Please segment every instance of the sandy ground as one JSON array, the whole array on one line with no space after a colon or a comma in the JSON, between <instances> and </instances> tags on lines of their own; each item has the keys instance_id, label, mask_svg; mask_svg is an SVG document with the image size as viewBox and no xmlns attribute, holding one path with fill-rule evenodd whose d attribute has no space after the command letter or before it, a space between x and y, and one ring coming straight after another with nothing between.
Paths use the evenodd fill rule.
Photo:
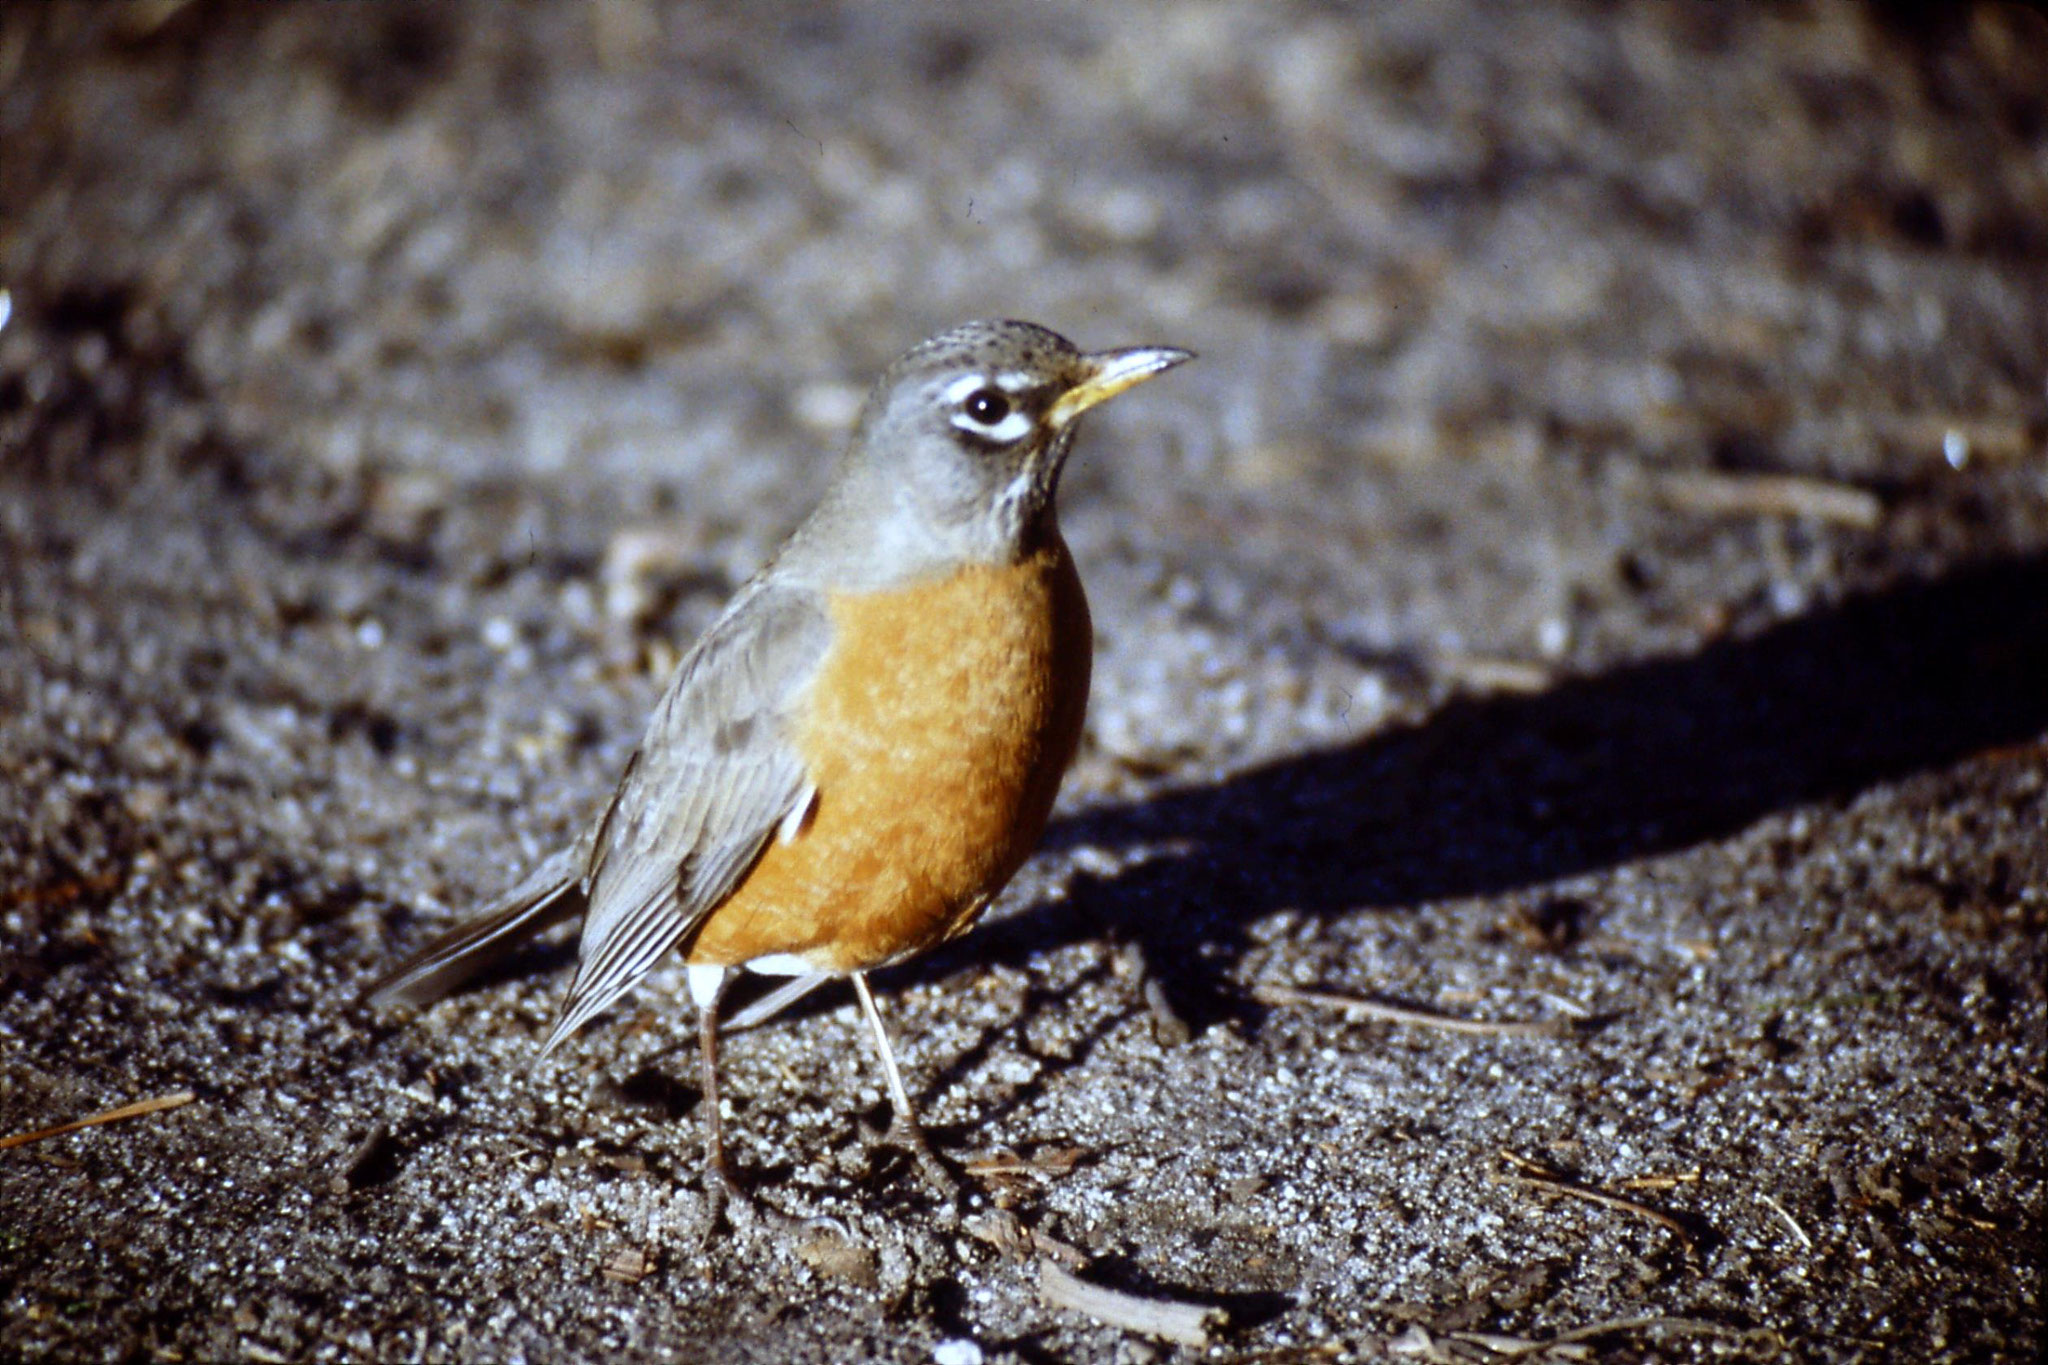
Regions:
<instances>
[{"instance_id":1,"label":"sandy ground","mask_svg":"<svg viewBox=\"0 0 2048 1365\"><path fill-rule=\"evenodd\" d=\"M0 1136L188 1090L191 1104L0 1152L0 1340L29 1359L1121 1361L1205 1354L1062 1305L1039 1262L1071 1246L1084 1281L1152 1304L1217 1308L1207 1359L2030 1361L2041 1337L2048 963L2048 21L2020 6L1310 3L603 6L192 1L0 11L0 886ZM375 972L570 836L608 792L676 653L809 506L865 385L891 355L946 324L986 314L1034 317L1090 344L1179 343L1202 359L1091 418L1063 497L1100 635L1089 732L1048 842L977 936L880 980L921 1105L978 1193L956 1210L867 1135L888 1109L850 994L838 987L727 1048L737 1159L789 1227L706 1237L694 1058L675 971L539 1064L570 950L556 945L417 1019L371 1017L354 1002ZM1322 997L1540 1028L1472 1033L1357 1014Z\"/></svg>"}]
</instances>

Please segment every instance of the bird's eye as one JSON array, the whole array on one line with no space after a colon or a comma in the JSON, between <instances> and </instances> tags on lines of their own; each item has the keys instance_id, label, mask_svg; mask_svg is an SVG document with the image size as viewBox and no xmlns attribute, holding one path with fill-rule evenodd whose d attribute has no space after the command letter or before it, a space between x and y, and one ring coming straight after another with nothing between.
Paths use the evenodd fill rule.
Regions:
<instances>
[{"instance_id":1,"label":"bird's eye","mask_svg":"<svg viewBox=\"0 0 2048 1365\"><path fill-rule=\"evenodd\" d=\"M1011 413L1010 403L1003 394L992 388L981 388L969 395L963 404L966 415L976 422L986 426L993 426L1002 422Z\"/></svg>"}]
</instances>

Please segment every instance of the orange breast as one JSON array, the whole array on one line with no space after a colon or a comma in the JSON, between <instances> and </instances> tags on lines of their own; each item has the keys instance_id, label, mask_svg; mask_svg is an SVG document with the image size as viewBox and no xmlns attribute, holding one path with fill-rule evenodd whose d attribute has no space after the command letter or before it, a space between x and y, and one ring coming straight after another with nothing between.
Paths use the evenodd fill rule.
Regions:
<instances>
[{"instance_id":1,"label":"orange breast","mask_svg":"<svg viewBox=\"0 0 2048 1365\"><path fill-rule=\"evenodd\" d=\"M814 814L805 831L789 842L774 842L739 889L708 917L688 951L688 961L733 966L770 954L793 954L821 971L853 972L899 960L965 930L1036 845L1080 736L1089 682L1093 635L1079 578L1063 542L1054 543L1013 567L976 566L906 590L833 596L834 643L822 663L797 740L819 792Z\"/></svg>"}]
</instances>

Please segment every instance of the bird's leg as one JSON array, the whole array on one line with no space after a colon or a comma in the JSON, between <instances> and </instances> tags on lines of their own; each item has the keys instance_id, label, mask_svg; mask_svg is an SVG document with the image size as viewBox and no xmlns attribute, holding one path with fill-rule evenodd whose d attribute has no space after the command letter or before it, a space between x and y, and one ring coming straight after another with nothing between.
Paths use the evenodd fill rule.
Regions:
<instances>
[{"instance_id":1,"label":"bird's leg","mask_svg":"<svg viewBox=\"0 0 2048 1365\"><path fill-rule=\"evenodd\" d=\"M947 1198L957 1200L961 1193L960 1184L934 1152L914 1111L903 1083L887 1028L869 987L865 973L856 972L851 975L862 1006L875 1037L885 1073L893 1110L893 1122L887 1139L909 1151L927 1180Z\"/></svg>"},{"instance_id":2,"label":"bird's leg","mask_svg":"<svg viewBox=\"0 0 2048 1365\"><path fill-rule=\"evenodd\" d=\"M739 1181L728 1160L723 1138L717 1059L718 1007L725 988L727 973L722 967L692 964L687 969L688 984L698 1009L703 1105L706 1116L706 1194L711 1206L708 1227L715 1229L722 1215L738 1220L750 1220L755 1210L753 1200Z\"/></svg>"}]
</instances>

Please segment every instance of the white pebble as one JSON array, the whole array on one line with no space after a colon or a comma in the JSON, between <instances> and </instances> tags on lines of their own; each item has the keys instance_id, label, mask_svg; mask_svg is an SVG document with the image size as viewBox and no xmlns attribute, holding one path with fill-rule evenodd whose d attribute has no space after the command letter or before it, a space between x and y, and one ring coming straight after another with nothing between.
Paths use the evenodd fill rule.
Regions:
<instances>
[{"instance_id":1,"label":"white pebble","mask_svg":"<svg viewBox=\"0 0 2048 1365\"><path fill-rule=\"evenodd\" d=\"M1961 470L1968 464L1971 452L1968 436L1961 430L1952 428L1946 431L1943 438L1943 453L1948 464L1954 469Z\"/></svg>"}]
</instances>

